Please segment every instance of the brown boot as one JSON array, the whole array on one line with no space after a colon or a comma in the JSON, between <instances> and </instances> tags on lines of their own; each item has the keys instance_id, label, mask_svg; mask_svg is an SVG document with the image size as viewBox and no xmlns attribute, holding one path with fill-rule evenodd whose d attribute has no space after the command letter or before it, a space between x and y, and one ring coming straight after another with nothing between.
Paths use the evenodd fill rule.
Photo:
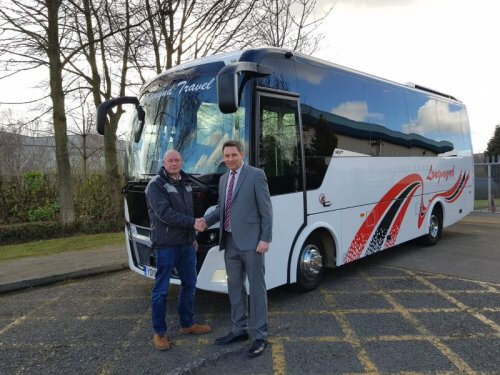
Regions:
<instances>
[{"instance_id":1,"label":"brown boot","mask_svg":"<svg viewBox=\"0 0 500 375\"><path fill-rule=\"evenodd\" d=\"M211 328L207 325L194 324L190 327L180 329L181 334L205 334L211 332Z\"/></svg>"},{"instance_id":2,"label":"brown boot","mask_svg":"<svg viewBox=\"0 0 500 375\"><path fill-rule=\"evenodd\" d=\"M167 337L163 336L161 336L155 333L153 337L153 343L156 349L163 351L170 349L170 343Z\"/></svg>"}]
</instances>

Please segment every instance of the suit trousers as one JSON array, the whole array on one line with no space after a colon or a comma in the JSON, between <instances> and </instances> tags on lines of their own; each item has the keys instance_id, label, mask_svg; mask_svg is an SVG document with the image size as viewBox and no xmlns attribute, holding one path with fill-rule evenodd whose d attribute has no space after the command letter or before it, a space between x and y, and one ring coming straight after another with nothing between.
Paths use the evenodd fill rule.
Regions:
<instances>
[{"instance_id":1,"label":"suit trousers","mask_svg":"<svg viewBox=\"0 0 500 375\"><path fill-rule=\"evenodd\" d=\"M258 253L255 249L249 250L240 250L234 242L231 234L226 232L225 235L225 252L224 257L225 261L228 285L228 291L231 307L232 331L236 334L246 331L248 326L245 280L247 276L249 283L250 307L249 311L250 319L250 333L253 339L264 339L268 336L267 291L265 281L265 255Z\"/></svg>"}]
</instances>

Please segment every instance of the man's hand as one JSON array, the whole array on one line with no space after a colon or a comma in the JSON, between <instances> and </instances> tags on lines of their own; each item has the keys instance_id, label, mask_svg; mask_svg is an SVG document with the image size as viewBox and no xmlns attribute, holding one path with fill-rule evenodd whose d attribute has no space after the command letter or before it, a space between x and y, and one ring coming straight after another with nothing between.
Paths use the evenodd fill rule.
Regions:
<instances>
[{"instance_id":1,"label":"man's hand","mask_svg":"<svg viewBox=\"0 0 500 375\"><path fill-rule=\"evenodd\" d=\"M194 229L197 231L202 232L206 230L207 229L207 225L204 218L196 218L195 220Z\"/></svg>"},{"instance_id":2,"label":"man's hand","mask_svg":"<svg viewBox=\"0 0 500 375\"><path fill-rule=\"evenodd\" d=\"M193 244L195 251L198 251L198 243L196 239L195 241L194 239Z\"/></svg>"},{"instance_id":3,"label":"man's hand","mask_svg":"<svg viewBox=\"0 0 500 375\"><path fill-rule=\"evenodd\" d=\"M269 243L264 241L259 241L256 251L257 252L263 254L268 251L269 247Z\"/></svg>"}]
</instances>

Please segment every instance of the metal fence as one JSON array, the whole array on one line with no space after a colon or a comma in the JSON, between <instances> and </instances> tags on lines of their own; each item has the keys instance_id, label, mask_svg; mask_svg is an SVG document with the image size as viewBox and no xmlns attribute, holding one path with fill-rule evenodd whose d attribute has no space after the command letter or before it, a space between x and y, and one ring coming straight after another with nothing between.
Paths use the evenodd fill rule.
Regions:
<instances>
[{"instance_id":1,"label":"metal fence","mask_svg":"<svg viewBox=\"0 0 500 375\"><path fill-rule=\"evenodd\" d=\"M477 210L487 210L491 212L500 212L500 160L492 160L482 163L474 163L475 179L475 201L474 208Z\"/></svg>"}]
</instances>

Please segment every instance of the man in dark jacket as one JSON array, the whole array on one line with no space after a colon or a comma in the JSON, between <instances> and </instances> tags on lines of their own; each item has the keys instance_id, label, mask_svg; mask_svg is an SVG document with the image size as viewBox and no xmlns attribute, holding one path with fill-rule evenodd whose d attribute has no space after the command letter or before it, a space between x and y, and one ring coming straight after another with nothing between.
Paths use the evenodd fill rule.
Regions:
<instances>
[{"instance_id":1,"label":"man in dark jacket","mask_svg":"<svg viewBox=\"0 0 500 375\"><path fill-rule=\"evenodd\" d=\"M156 255L156 263L157 269L151 304L154 334L153 339L154 346L159 350L166 350L170 348L170 340L166 337L167 327L165 318L166 312L166 303L172 270L175 266L181 281L181 286L179 294L178 310L182 334L203 334L212 331L208 325L194 324L194 298L197 279L196 269L195 228L199 223L194 217L192 191L189 178L185 173L181 171L182 163L181 155L175 150L170 150L165 153L162 167L157 174L149 183L145 191L151 226L151 238Z\"/></svg>"}]
</instances>

